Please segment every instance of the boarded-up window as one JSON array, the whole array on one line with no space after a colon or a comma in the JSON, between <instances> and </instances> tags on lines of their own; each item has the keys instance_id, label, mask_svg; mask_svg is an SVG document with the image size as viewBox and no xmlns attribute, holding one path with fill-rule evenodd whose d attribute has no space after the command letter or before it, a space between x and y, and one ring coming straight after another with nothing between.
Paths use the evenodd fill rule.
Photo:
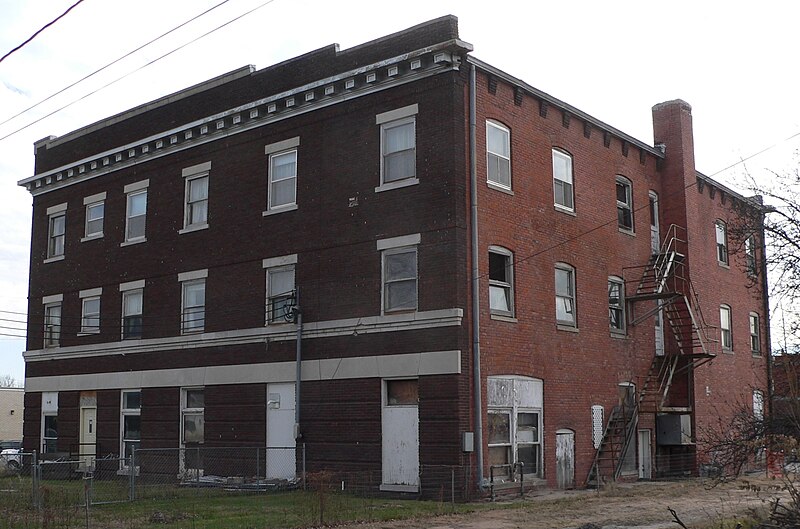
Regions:
<instances>
[{"instance_id":1,"label":"boarded-up window","mask_svg":"<svg viewBox=\"0 0 800 529\"><path fill-rule=\"evenodd\" d=\"M387 405L391 406L396 405L418 405L419 401L418 388L418 380L387 380Z\"/></svg>"}]
</instances>

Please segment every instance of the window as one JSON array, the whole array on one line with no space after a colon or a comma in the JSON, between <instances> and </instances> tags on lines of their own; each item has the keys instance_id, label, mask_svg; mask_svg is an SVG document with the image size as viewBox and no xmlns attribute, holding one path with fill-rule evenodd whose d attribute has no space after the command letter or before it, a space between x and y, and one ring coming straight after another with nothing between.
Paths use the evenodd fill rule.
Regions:
<instances>
[{"instance_id":1,"label":"window","mask_svg":"<svg viewBox=\"0 0 800 529\"><path fill-rule=\"evenodd\" d=\"M748 275L753 276L757 275L758 270L756 260L756 242L755 235L750 235L745 240L745 261L746 271Z\"/></svg>"},{"instance_id":2,"label":"window","mask_svg":"<svg viewBox=\"0 0 800 529\"><path fill-rule=\"evenodd\" d=\"M749 317L750 337L751 352L754 354L760 354L761 350L760 325L760 316L756 313L750 313Z\"/></svg>"},{"instance_id":3,"label":"window","mask_svg":"<svg viewBox=\"0 0 800 529\"><path fill-rule=\"evenodd\" d=\"M81 333L98 333L100 330L100 296L98 295L87 296L81 295L82 300Z\"/></svg>"},{"instance_id":4,"label":"window","mask_svg":"<svg viewBox=\"0 0 800 529\"><path fill-rule=\"evenodd\" d=\"M618 220L618 225L619 229L630 232L634 231L633 215L632 186L631 182L627 178L620 176L616 176L616 196Z\"/></svg>"},{"instance_id":5,"label":"window","mask_svg":"<svg viewBox=\"0 0 800 529\"><path fill-rule=\"evenodd\" d=\"M564 263L558 263L555 268L555 290L556 314L557 324L573 327L576 327L575 300L575 281L574 268Z\"/></svg>"},{"instance_id":6,"label":"window","mask_svg":"<svg viewBox=\"0 0 800 529\"><path fill-rule=\"evenodd\" d=\"M753 390L753 414L755 419L760 420L764 420L764 393L760 390Z\"/></svg>"},{"instance_id":7,"label":"window","mask_svg":"<svg viewBox=\"0 0 800 529\"><path fill-rule=\"evenodd\" d=\"M103 237L104 213L104 201L101 200L93 203L86 204L86 208L85 213L86 217L85 226L85 239Z\"/></svg>"},{"instance_id":8,"label":"window","mask_svg":"<svg viewBox=\"0 0 800 529\"><path fill-rule=\"evenodd\" d=\"M143 288L134 288L122 292L122 326L121 335L123 340L130 339L141 338L143 329Z\"/></svg>"},{"instance_id":9,"label":"window","mask_svg":"<svg viewBox=\"0 0 800 529\"><path fill-rule=\"evenodd\" d=\"M271 268L267 269L267 323L284 323L293 321L294 316L291 311L295 304L295 264L284 266Z\"/></svg>"},{"instance_id":10,"label":"window","mask_svg":"<svg viewBox=\"0 0 800 529\"><path fill-rule=\"evenodd\" d=\"M52 302L44 304L44 347L53 347L58 346L60 342L61 316L62 311L61 302Z\"/></svg>"},{"instance_id":11,"label":"window","mask_svg":"<svg viewBox=\"0 0 800 529\"><path fill-rule=\"evenodd\" d=\"M181 331L183 334L203 331L205 320L205 278L182 282L182 308Z\"/></svg>"},{"instance_id":12,"label":"window","mask_svg":"<svg viewBox=\"0 0 800 529\"><path fill-rule=\"evenodd\" d=\"M61 257L64 255L65 243L65 209L55 214L49 214L49 224L48 239L47 258L50 259Z\"/></svg>"},{"instance_id":13,"label":"window","mask_svg":"<svg viewBox=\"0 0 800 529\"><path fill-rule=\"evenodd\" d=\"M269 210L283 208L294 205L296 201L297 157L297 150L292 150L284 152L272 154L269 158L269 191L268 189Z\"/></svg>"},{"instance_id":14,"label":"window","mask_svg":"<svg viewBox=\"0 0 800 529\"><path fill-rule=\"evenodd\" d=\"M149 184L149 180L146 180L125 186L126 200L127 207L126 214L125 242L139 242L145 240L145 233L147 202L147 187Z\"/></svg>"},{"instance_id":15,"label":"window","mask_svg":"<svg viewBox=\"0 0 800 529\"><path fill-rule=\"evenodd\" d=\"M609 325L612 332L619 333L625 333L625 328L624 284L621 278L617 277L610 277L608 281Z\"/></svg>"},{"instance_id":16,"label":"window","mask_svg":"<svg viewBox=\"0 0 800 529\"><path fill-rule=\"evenodd\" d=\"M487 145L487 179L489 183L494 184L506 189L511 189L510 135L510 130L501 125L493 122L487 121L486 125Z\"/></svg>"},{"instance_id":17,"label":"window","mask_svg":"<svg viewBox=\"0 0 800 529\"><path fill-rule=\"evenodd\" d=\"M489 287L490 309L491 313L496 314L513 317L514 313L513 292L513 254L509 251L503 248L497 247L491 247L489 253Z\"/></svg>"},{"instance_id":18,"label":"window","mask_svg":"<svg viewBox=\"0 0 800 529\"><path fill-rule=\"evenodd\" d=\"M408 380L386 380L387 399L386 406L417 406L419 402L418 380L414 379Z\"/></svg>"},{"instance_id":19,"label":"window","mask_svg":"<svg viewBox=\"0 0 800 529\"><path fill-rule=\"evenodd\" d=\"M208 214L208 194L209 178L208 173L186 178L184 229L198 228L207 226Z\"/></svg>"},{"instance_id":20,"label":"window","mask_svg":"<svg viewBox=\"0 0 800 529\"><path fill-rule=\"evenodd\" d=\"M728 255L727 232L726 224L722 220L717 220L715 224L717 259L719 264L727 266L729 262Z\"/></svg>"},{"instance_id":21,"label":"window","mask_svg":"<svg viewBox=\"0 0 800 529\"><path fill-rule=\"evenodd\" d=\"M570 211L574 211L573 184L573 170L572 157L565 152L554 148L552 152L554 192L554 206Z\"/></svg>"},{"instance_id":22,"label":"window","mask_svg":"<svg viewBox=\"0 0 800 529\"><path fill-rule=\"evenodd\" d=\"M383 252L383 284L384 312L408 310L417 310L417 247L406 247L389 249Z\"/></svg>"},{"instance_id":23,"label":"window","mask_svg":"<svg viewBox=\"0 0 800 529\"><path fill-rule=\"evenodd\" d=\"M541 381L519 377L488 377L488 456L490 465L507 465L495 473L495 479L515 478L518 474L519 469L512 473L512 465L522 464L522 473L541 476L541 393L542 389Z\"/></svg>"},{"instance_id":24,"label":"window","mask_svg":"<svg viewBox=\"0 0 800 529\"><path fill-rule=\"evenodd\" d=\"M181 440L183 444L196 443L204 443L204 388L199 388L187 389L183 390L182 400L181 429Z\"/></svg>"},{"instance_id":25,"label":"window","mask_svg":"<svg viewBox=\"0 0 800 529\"><path fill-rule=\"evenodd\" d=\"M58 451L58 392L42 392L42 399L41 438L41 449L42 453L54 453Z\"/></svg>"},{"instance_id":26,"label":"window","mask_svg":"<svg viewBox=\"0 0 800 529\"><path fill-rule=\"evenodd\" d=\"M121 441L120 454L126 460L130 460L134 450L140 449L141 437L141 391L137 390L131 391L121 391Z\"/></svg>"},{"instance_id":27,"label":"window","mask_svg":"<svg viewBox=\"0 0 800 529\"><path fill-rule=\"evenodd\" d=\"M731 351L732 347L731 314L731 308L726 305L720 305L720 321L721 343L723 349Z\"/></svg>"},{"instance_id":28,"label":"window","mask_svg":"<svg viewBox=\"0 0 800 529\"><path fill-rule=\"evenodd\" d=\"M382 158L382 184L416 177L415 116L381 124Z\"/></svg>"}]
</instances>

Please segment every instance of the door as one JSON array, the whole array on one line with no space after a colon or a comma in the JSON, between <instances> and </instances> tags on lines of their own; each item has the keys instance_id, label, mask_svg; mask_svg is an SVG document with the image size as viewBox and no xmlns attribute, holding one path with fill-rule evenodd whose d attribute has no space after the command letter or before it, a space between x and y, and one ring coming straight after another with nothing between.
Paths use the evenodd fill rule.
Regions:
<instances>
[{"instance_id":1,"label":"door","mask_svg":"<svg viewBox=\"0 0 800 529\"><path fill-rule=\"evenodd\" d=\"M382 429L382 481L381 490L409 492L417 492L419 487L419 444L418 381L414 380L385 380L383 384Z\"/></svg>"},{"instance_id":2,"label":"door","mask_svg":"<svg viewBox=\"0 0 800 529\"><path fill-rule=\"evenodd\" d=\"M658 197L656 193L650 190L649 195L650 223L651 247L651 254L657 254L660 250L660 237L659 220L658 201Z\"/></svg>"},{"instance_id":3,"label":"door","mask_svg":"<svg viewBox=\"0 0 800 529\"><path fill-rule=\"evenodd\" d=\"M290 480L296 478L296 444L294 432L295 418L295 383L276 383L267 385L266 450L266 479L285 479Z\"/></svg>"},{"instance_id":4,"label":"door","mask_svg":"<svg viewBox=\"0 0 800 529\"><path fill-rule=\"evenodd\" d=\"M556 434L556 470L557 484L560 489L569 489L574 488L574 461L575 457L574 446L574 432L571 430L558 430Z\"/></svg>"},{"instance_id":5,"label":"door","mask_svg":"<svg viewBox=\"0 0 800 529\"><path fill-rule=\"evenodd\" d=\"M97 410L94 408L83 407L80 409L81 421L81 425L79 441L80 446L79 450L82 470L92 470L94 467L94 462L96 454L96 445L97 435L96 430L97 426L96 421Z\"/></svg>"},{"instance_id":6,"label":"door","mask_svg":"<svg viewBox=\"0 0 800 529\"><path fill-rule=\"evenodd\" d=\"M638 456L639 466L639 478L647 480L651 479L652 475L651 438L651 430L639 430Z\"/></svg>"}]
</instances>

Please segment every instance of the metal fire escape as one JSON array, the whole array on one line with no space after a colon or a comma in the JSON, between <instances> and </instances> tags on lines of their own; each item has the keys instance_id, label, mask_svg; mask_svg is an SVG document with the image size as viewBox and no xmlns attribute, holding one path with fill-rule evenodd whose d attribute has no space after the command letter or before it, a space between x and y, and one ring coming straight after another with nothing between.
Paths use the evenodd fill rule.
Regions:
<instances>
[{"instance_id":1,"label":"metal fire escape","mask_svg":"<svg viewBox=\"0 0 800 529\"><path fill-rule=\"evenodd\" d=\"M632 399L623 398L610 414L587 481L589 485L599 485L606 479L618 480L622 469L624 456L633 442L639 413L657 413L665 410L671 386L678 375L688 372L713 359L716 355L718 342L716 328L706 323L701 310L697 294L688 277L685 259L687 248L685 229L672 224L658 252L654 254L646 265L626 268L626 275L635 274L636 279L624 281L627 285L636 284L635 292L626 299L629 308L646 306L645 302L653 302L651 306L633 318L629 325L637 325L662 312L664 327L670 327L672 342L665 340L661 353L656 352L647 375L636 397Z\"/></svg>"}]
</instances>

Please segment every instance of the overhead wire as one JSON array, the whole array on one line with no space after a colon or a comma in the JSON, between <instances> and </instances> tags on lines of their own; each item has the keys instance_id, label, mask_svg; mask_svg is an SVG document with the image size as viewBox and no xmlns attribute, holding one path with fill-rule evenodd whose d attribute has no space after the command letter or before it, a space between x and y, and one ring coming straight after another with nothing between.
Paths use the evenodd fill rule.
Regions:
<instances>
[{"instance_id":1,"label":"overhead wire","mask_svg":"<svg viewBox=\"0 0 800 529\"><path fill-rule=\"evenodd\" d=\"M33 35L23 42L8 52L0 58L0 63L12 54L22 48L29 43L36 37L45 30L53 25L66 15L73 9L84 1L82 0L79 0L69 7L66 11L53 20L44 25L43 27L36 31Z\"/></svg>"}]
</instances>

